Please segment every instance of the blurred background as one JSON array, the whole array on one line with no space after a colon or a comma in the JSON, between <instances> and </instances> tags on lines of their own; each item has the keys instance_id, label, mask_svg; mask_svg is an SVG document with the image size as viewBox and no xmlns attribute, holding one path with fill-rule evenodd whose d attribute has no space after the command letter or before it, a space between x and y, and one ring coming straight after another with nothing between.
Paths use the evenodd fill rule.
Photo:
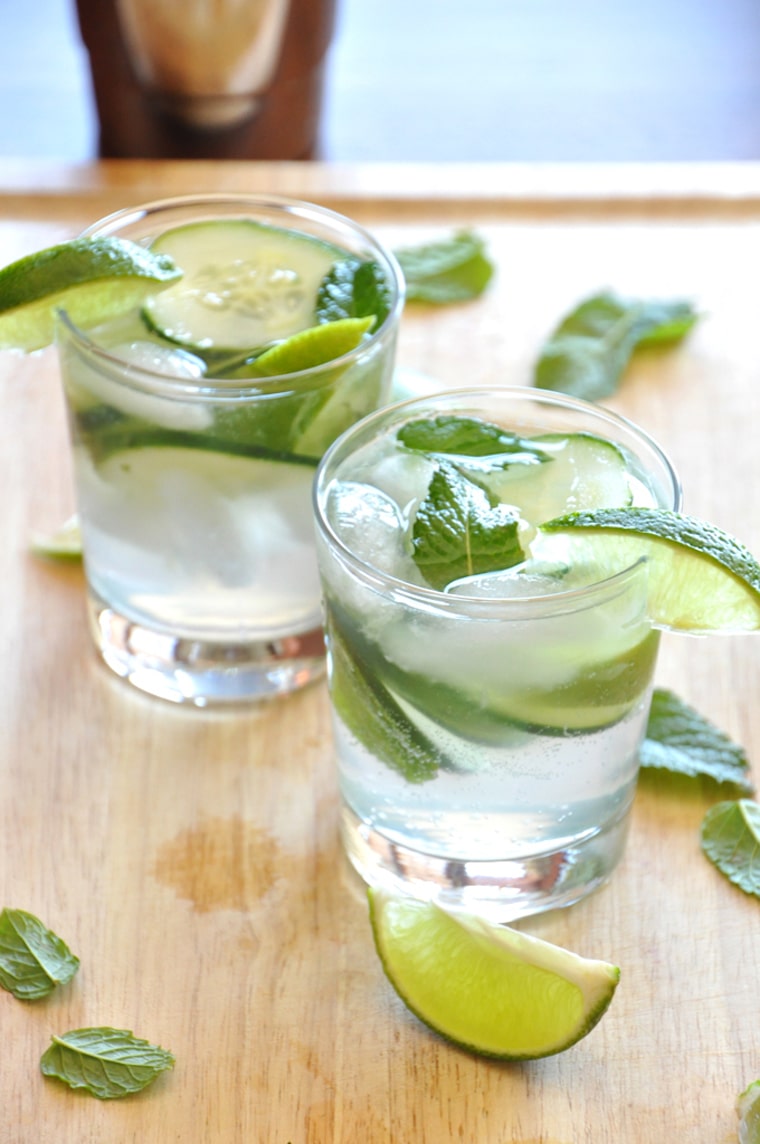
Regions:
<instances>
[{"instance_id":1,"label":"blurred background","mask_svg":"<svg viewBox=\"0 0 760 1144\"><path fill-rule=\"evenodd\" d=\"M455 0L338 0L336 31L327 59L323 114L316 157L334 161L727 160L760 159L760 0ZM74 0L0 0L0 155L86 160L97 156L98 134L87 59L79 37Z\"/></svg>"}]
</instances>

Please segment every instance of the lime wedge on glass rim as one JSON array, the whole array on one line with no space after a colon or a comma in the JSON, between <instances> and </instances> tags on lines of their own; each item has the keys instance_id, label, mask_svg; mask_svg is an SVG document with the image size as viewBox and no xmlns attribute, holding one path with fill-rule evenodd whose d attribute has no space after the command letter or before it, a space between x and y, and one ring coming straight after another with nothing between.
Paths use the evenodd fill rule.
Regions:
<instances>
[{"instance_id":1,"label":"lime wedge on glass rim","mask_svg":"<svg viewBox=\"0 0 760 1144\"><path fill-rule=\"evenodd\" d=\"M648 562L648 588L647 613L653 625L683 632L748 632L760 629L760 564L740 542L710 523L667 510L637 507L583 511L566 515L540 525L543 540L561 542L563 557L568 563L590 566L600 578L613 575L643 559Z\"/></svg>"},{"instance_id":2,"label":"lime wedge on glass rim","mask_svg":"<svg viewBox=\"0 0 760 1144\"><path fill-rule=\"evenodd\" d=\"M84 328L99 324L140 304L148 296L170 285L181 277L181 272L168 255L151 251L127 240L104 236L75 239L23 257L0 270L0 348L14 348L29 352L47 346L53 341L56 309L64 309L75 324Z\"/></svg>"},{"instance_id":3,"label":"lime wedge on glass rim","mask_svg":"<svg viewBox=\"0 0 760 1144\"><path fill-rule=\"evenodd\" d=\"M406 1006L431 1029L458 1046L482 1055L511 1060L537 1059L564 1051L587 1035L603 1016L612 999L620 977L619 969L608 962L588 959L518 930L492 924L474 915L449 912L433 902L393 894L376 887L369 890L370 916L375 943L386 975Z\"/></svg>"}]
</instances>

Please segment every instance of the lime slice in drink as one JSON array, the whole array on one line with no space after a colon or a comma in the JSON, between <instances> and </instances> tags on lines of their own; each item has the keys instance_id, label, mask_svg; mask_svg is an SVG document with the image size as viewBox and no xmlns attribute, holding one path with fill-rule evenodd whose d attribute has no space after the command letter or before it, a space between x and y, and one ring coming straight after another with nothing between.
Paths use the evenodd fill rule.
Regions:
<instances>
[{"instance_id":1,"label":"lime slice in drink","mask_svg":"<svg viewBox=\"0 0 760 1144\"><path fill-rule=\"evenodd\" d=\"M760 1144L760 1079L749 1085L738 1097L736 1105L739 1118L739 1127L738 1138L739 1144Z\"/></svg>"},{"instance_id":2,"label":"lime slice in drink","mask_svg":"<svg viewBox=\"0 0 760 1144\"><path fill-rule=\"evenodd\" d=\"M376 947L388 979L409 1009L434 1031L463 1048L488 1056L515 1060L541 1058L566 1050L589 1033L609 1006L620 978L620 970L609 963L585 958L517 930L491 924L475 916L445 911L438 905L374 888L369 891L371 920Z\"/></svg>"},{"instance_id":3,"label":"lime slice in drink","mask_svg":"<svg viewBox=\"0 0 760 1144\"><path fill-rule=\"evenodd\" d=\"M49 345L53 341L55 311L63 308L76 325L86 328L99 324L142 304L145 299L165 288L181 277L181 272L166 254L154 253L137 244L114 237L93 237L75 239L24 257L0 270L0 348L14 348L30 351Z\"/></svg>"},{"instance_id":4,"label":"lime slice in drink","mask_svg":"<svg viewBox=\"0 0 760 1144\"><path fill-rule=\"evenodd\" d=\"M375 321L374 317L342 319L305 329L274 345L236 370L225 370L225 376L238 377L261 377L288 374L317 367L339 358L355 349L372 327Z\"/></svg>"},{"instance_id":5,"label":"lime slice in drink","mask_svg":"<svg viewBox=\"0 0 760 1144\"><path fill-rule=\"evenodd\" d=\"M689 632L752 631L760 628L760 566L750 552L735 539L709 523L665 510L633 507L622 509L605 509L570 514L543 524L540 529L547 541L561 541L562 557L569 563L592 565L600 578L611 575L643 559L649 561L647 614L653 623L660 627Z\"/></svg>"},{"instance_id":6,"label":"lime slice in drink","mask_svg":"<svg viewBox=\"0 0 760 1144\"><path fill-rule=\"evenodd\" d=\"M35 533L32 538L31 549L35 554L53 559L76 560L80 558L82 553L81 535L78 516L74 514L50 533Z\"/></svg>"}]
</instances>

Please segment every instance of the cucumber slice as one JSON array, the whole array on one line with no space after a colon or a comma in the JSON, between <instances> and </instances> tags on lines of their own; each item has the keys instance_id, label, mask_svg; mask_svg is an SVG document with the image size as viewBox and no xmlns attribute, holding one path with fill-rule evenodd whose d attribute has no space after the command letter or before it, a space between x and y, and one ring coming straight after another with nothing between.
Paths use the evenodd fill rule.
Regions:
<instances>
[{"instance_id":1,"label":"cucumber slice","mask_svg":"<svg viewBox=\"0 0 760 1144\"><path fill-rule=\"evenodd\" d=\"M422 783L435 778L440 764L446 762L435 747L407 717L380 680L353 655L336 628L332 626L328 615L328 642L330 657L331 696L336 712L349 730L367 749L411 783Z\"/></svg>"},{"instance_id":2,"label":"cucumber slice","mask_svg":"<svg viewBox=\"0 0 760 1144\"><path fill-rule=\"evenodd\" d=\"M154 241L151 251L169 254L184 273L179 284L149 298L142 309L145 322L164 338L201 353L246 351L289 336L315 323L316 299L321 282L337 261L348 258L347 252L303 233L276 228L245 219L227 219L196 223L168 230Z\"/></svg>"},{"instance_id":3,"label":"cucumber slice","mask_svg":"<svg viewBox=\"0 0 760 1144\"><path fill-rule=\"evenodd\" d=\"M559 515L592 507L628 507L633 502L630 463L621 449L611 442L590 434L581 433L567 435L553 434L538 436L532 440L550 459L538 464L515 464L487 474L477 473L478 477L501 502L516 506L525 520L536 526Z\"/></svg>"}]
</instances>

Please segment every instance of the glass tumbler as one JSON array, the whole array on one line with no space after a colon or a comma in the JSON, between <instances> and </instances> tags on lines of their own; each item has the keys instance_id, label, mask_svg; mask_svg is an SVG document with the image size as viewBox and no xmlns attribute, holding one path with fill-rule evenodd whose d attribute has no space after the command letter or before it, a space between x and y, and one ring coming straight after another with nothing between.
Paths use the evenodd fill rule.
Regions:
<instances>
[{"instance_id":1,"label":"glass tumbler","mask_svg":"<svg viewBox=\"0 0 760 1144\"><path fill-rule=\"evenodd\" d=\"M152 203L109 216L86 231L89 236L117 236L148 245L168 231L219 221L252 226L289 248L293 240L324 263L354 259L375 264L387 288L387 314L356 348L325 364L274 376L248 377L222 367L212 353L203 370L203 346L177 346L153 334L138 311L86 334L62 312L58 319L57 341L69 419L92 632L103 659L118 674L143 691L177 702L205 706L267 697L297 689L323 673L324 649L310 501L311 485L320 456L337 434L386 400L392 378L397 329L403 302L403 280L394 258L361 226L325 208L292 200L232 195L186 197ZM298 273L273 256L266 270L270 287L295 292L304 285ZM233 285L230 299L209 296L210 308L237 304ZM241 253L240 272L244 278L251 270ZM216 251L207 254L213 271Z\"/></svg>"},{"instance_id":2,"label":"glass tumbler","mask_svg":"<svg viewBox=\"0 0 760 1144\"><path fill-rule=\"evenodd\" d=\"M437 496L450 520L460 510L440 492L440 473L455 471L451 481L492 512L496 503L532 505L539 524L573 507L579 487L589 494L676 510L681 500L678 478L659 446L634 424L600 407L527 387L447 392L390 406L360 421L335 442L320 463L314 493L319 558L325 601L331 693L345 850L363 879L507 920L576 901L608 879L623 851L638 771L638 748L646 727L659 636L646 614L646 562L599 574L534 550L532 561L485 575L465 575L442 587L426 580L413 556L421 525L427 531ZM514 433L517 455L456 455L450 445L425 453L407 426L422 424L447 434L453 418L487 423L492 440ZM451 545L441 531L443 559Z\"/></svg>"}]
</instances>

